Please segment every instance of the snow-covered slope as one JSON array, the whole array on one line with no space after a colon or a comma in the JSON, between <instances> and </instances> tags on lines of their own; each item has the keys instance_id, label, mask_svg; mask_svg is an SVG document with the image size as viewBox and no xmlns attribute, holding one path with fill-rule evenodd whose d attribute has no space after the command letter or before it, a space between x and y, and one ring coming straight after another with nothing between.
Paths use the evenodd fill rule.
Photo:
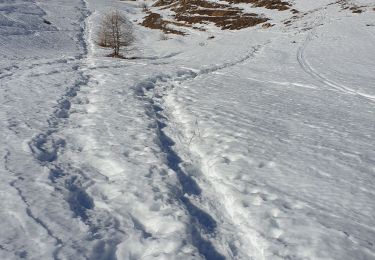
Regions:
<instances>
[{"instance_id":1,"label":"snow-covered slope","mask_svg":"<svg viewBox=\"0 0 375 260\"><path fill-rule=\"evenodd\" d=\"M142 4L133 1L67 0L32 1L8 0L0 3L0 122L1 126L0 203L0 259L341 259L375 259L375 140L375 4L371 1L294 1L293 6L299 13L255 8L248 4L232 4L270 18L273 27L263 29L261 25L237 31L222 30L210 24L204 25L206 31L185 27L186 36L168 36L169 40L161 40L160 31L139 26L143 17ZM102 14L113 9L122 10L134 23L137 41L127 54L137 59L116 59L105 57L110 51L97 47L95 34ZM350 10L353 6L363 11L357 14Z\"/></svg>"}]
</instances>

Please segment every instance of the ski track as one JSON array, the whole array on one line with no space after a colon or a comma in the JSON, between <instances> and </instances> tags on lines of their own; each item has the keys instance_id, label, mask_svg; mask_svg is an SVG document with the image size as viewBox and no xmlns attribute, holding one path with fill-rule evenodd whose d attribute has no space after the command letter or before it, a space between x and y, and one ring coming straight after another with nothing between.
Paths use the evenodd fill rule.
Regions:
<instances>
[{"instance_id":1,"label":"ski track","mask_svg":"<svg viewBox=\"0 0 375 260\"><path fill-rule=\"evenodd\" d=\"M297 60L302 69L309 75L320 83L344 94L354 95L375 102L375 96L362 93L344 85L336 82L324 76L317 71L308 61L305 56L305 52L309 45L313 40L314 38L318 37L316 31L319 25L324 19L324 17L319 17L314 23L311 30L308 33L302 45L298 48L297 55Z\"/></svg>"},{"instance_id":2,"label":"ski track","mask_svg":"<svg viewBox=\"0 0 375 260\"><path fill-rule=\"evenodd\" d=\"M140 99L145 100L150 104L150 114L156 122L160 148L166 155L166 159L168 167L173 170L176 174L181 186L181 191L177 198L185 208L191 218L192 229L191 230L191 235L193 239L193 244L204 257L209 260L219 260L225 258L206 237L213 239L217 238L217 228L219 224L211 214L196 205L196 201L203 201L204 194L198 184L189 171L181 167L184 162L180 156L174 149L175 141L163 130L167 127L173 127L173 124L164 112L164 109L162 105L164 96L168 95L168 90L173 89L176 83L180 84L186 81L193 80L202 75L212 73L241 64L252 58L266 45L270 43L270 40L265 43L251 47L247 55L237 60L224 63L206 68L195 70L185 68L178 70L174 76L170 76L162 74L139 83L134 86L135 93ZM187 154L190 154L189 147L185 147ZM231 248L232 253L235 255L236 248ZM160 87L162 90L156 94ZM194 168L199 169L199 166Z\"/></svg>"}]
</instances>

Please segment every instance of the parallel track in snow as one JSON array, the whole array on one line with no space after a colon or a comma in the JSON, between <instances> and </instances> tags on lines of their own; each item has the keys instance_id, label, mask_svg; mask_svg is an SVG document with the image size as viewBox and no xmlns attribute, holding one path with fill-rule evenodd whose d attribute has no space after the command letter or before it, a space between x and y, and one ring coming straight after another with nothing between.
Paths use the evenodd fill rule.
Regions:
<instances>
[{"instance_id":1,"label":"parallel track in snow","mask_svg":"<svg viewBox=\"0 0 375 260\"><path fill-rule=\"evenodd\" d=\"M298 48L297 55L297 60L302 69L313 78L322 84L331 88L344 94L355 95L373 102L375 102L375 96L360 92L342 84L338 83L333 80L326 77L322 74L317 71L308 61L306 57L305 52L309 45L317 35L316 31L318 24L322 22L324 18L319 18L313 27L308 33L302 45Z\"/></svg>"}]
</instances>

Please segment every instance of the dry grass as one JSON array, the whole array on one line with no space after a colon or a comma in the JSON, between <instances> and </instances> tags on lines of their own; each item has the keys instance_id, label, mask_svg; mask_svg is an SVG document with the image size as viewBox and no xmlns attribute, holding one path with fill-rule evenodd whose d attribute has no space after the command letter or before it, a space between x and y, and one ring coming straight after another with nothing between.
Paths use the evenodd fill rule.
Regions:
<instances>
[{"instance_id":1,"label":"dry grass","mask_svg":"<svg viewBox=\"0 0 375 260\"><path fill-rule=\"evenodd\" d=\"M349 9L353 12L351 13L361 13L364 11L362 9L358 9L358 8L353 7Z\"/></svg>"},{"instance_id":2,"label":"dry grass","mask_svg":"<svg viewBox=\"0 0 375 260\"><path fill-rule=\"evenodd\" d=\"M160 0L156 1L153 5L155 7L169 7L170 5L178 3L178 1L174 0Z\"/></svg>"},{"instance_id":3,"label":"dry grass","mask_svg":"<svg viewBox=\"0 0 375 260\"><path fill-rule=\"evenodd\" d=\"M283 21L285 22L283 22L286 27L289 27L290 26L296 21L307 14L307 13L300 13L296 14L286 20Z\"/></svg>"},{"instance_id":4,"label":"dry grass","mask_svg":"<svg viewBox=\"0 0 375 260\"><path fill-rule=\"evenodd\" d=\"M237 30L262 24L262 28L266 29L275 26L268 22L268 18L252 13L247 13L237 7L232 6L231 4L244 3L252 4L255 7L261 7L281 11L288 10L295 15L301 14L298 10L292 8L292 4L287 0L225 0L228 4L221 2L213 2L205 0L157 0L152 7L156 7L160 10L171 10L174 14L168 20L164 19L160 14L148 11L142 25L154 29L158 29L167 34L171 34L185 35L184 31L179 31L177 27L190 27L194 29L204 30L200 25L211 23L222 29ZM285 21L285 25L289 26L292 22L292 18L288 21ZM347 0L337 0L345 2Z\"/></svg>"},{"instance_id":5,"label":"dry grass","mask_svg":"<svg viewBox=\"0 0 375 260\"><path fill-rule=\"evenodd\" d=\"M225 0L228 1L230 3L250 3L254 5L252 6L259 7L263 7L269 9L275 9L281 11L282 11L290 9L291 5L289 2L278 0Z\"/></svg>"},{"instance_id":6,"label":"dry grass","mask_svg":"<svg viewBox=\"0 0 375 260\"><path fill-rule=\"evenodd\" d=\"M223 29L237 30L249 27L251 27L264 22L268 20L265 18L259 18L249 15L243 14L245 15L234 17L230 17L208 16L192 16L194 17L181 15L176 16L176 19L180 21L184 21L192 24L195 23L205 23L210 22Z\"/></svg>"},{"instance_id":7,"label":"dry grass","mask_svg":"<svg viewBox=\"0 0 375 260\"><path fill-rule=\"evenodd\" d=\"M240 9L227 4L216 3L203 0L178 1L176 0L159 0L153 5L156 7L160 7L160 9L169 9L175 13L174 17L177 22L168 21L167 23L179 26L188 26L195 28L194 24L203 24L212 23L223 29L237 30L257 25L265 22L269 19L263 17L259 17L257 14L245 13ZM150 28L161 29L166 27L162 25L165 21L160 22L161 16L153 13L153 17L147 16L142 24ZM157 22L157 25L151 24Z\"/></svg>"},{"instance_id":8,"label":"dry grass","mask_svg":"<svg viewBox=\"0 0 375 260\"><path fill-rule=\"evenodd\" d=\"M266 22L268 23L264 23L262 26L262 28L266 29L267 28L273 27L275 25L270 23Z\"/></svg>"},{"instance_id":9,"label":"dry grass","mask_svg":"<svg viewBox=\"0 0 375 260\"><path fill-rule=\"evenodd\" d=\"M148 12L148 15L146 16L141 24L142 25L149 28L162 30L165 34L185 35L185 33L168 27L169 24L177 25L182 26L187 26L176 22L168 21L162 19L161 15L156 13Z\"/></svg>"},{"instance_id":10,"label":"dry grass","mask_svg":"<svg viewBox=\"0 0 375 260\"><path fill-rule=\"evenodd\" d=\"M294 14L299 14L300 12L299 11L295 9L291 9L290 11Z\"/></svg>"},{"instance_id":11,"label":"dry grass","mask_svg":"<svg viewBox=\"0 0 375 260\"><path fill-rule=\"evenodd\" d=\"M338 0L336 3L340 4L342 9L347 10L353 11L351 12L354 13L361 13L365 11L364 8L366 8L366 6L359 6L352 3L347 0Z\"/></svg>"}]
</instances>

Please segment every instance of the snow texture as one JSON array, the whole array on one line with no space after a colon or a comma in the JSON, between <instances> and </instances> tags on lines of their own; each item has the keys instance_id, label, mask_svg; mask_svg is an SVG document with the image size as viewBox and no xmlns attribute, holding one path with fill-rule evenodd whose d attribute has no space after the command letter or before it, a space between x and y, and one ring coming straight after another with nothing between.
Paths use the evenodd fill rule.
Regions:
<instances>
[{"instance_id":1,"label":"snow texture","mask_svg":"<svg viewBox=\"0 0 375 260\"><path fill-rule=\"evenodd\" d=\"M375 14L373 1L347 1L366 10L358 14L326 0L296 2L294 7L301 12L288 27L283 22L291 16L287 11L270 10L238 4L247 10L266 15L276 25L266 30L260 26L229 32L207 24L205 32L186 27L187 36L169 36L169 40L161 40L160 32L138 25L144 15L139 2L87 0L53 0L45 1L5 0L0 2L0 149L0 259L235 259L375 259L375 44ZM111 52L96 45L96 34L101 15L116 8L126 14L135 26L136 44L123 52L134 59L117 59L106 57Z\"/></svg>"}]
</instances>

